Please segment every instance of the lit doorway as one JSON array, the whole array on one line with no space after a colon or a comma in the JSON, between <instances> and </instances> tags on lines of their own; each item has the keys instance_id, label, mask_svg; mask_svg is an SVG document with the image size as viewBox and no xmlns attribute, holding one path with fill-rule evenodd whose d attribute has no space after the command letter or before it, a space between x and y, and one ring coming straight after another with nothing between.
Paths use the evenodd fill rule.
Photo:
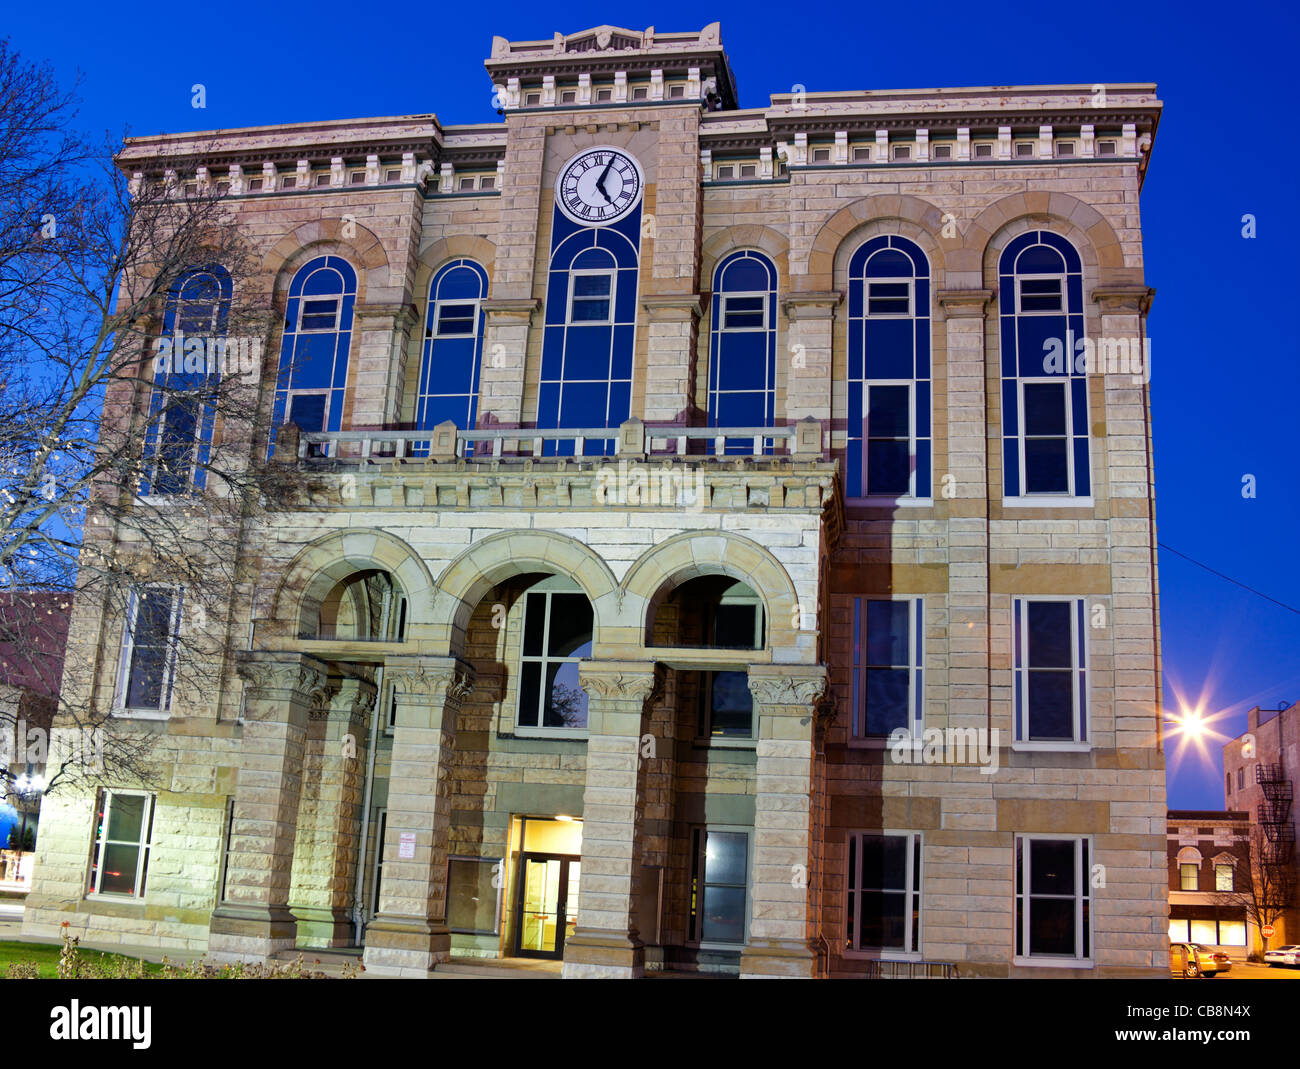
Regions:
<instances>
[{"instance_id":1,"label":"lit doorway","mask_svg":"<svg viewBox=\"0 0 1300 1069\"><path fill-rule=\"evenodd\" d=\"M519 818L519 844L522 849L517 856L511 953L516 956L557 960L562 959L565 941L577 929L581 860L581 821L574 818Z\"/></svg>"}]
</instances>

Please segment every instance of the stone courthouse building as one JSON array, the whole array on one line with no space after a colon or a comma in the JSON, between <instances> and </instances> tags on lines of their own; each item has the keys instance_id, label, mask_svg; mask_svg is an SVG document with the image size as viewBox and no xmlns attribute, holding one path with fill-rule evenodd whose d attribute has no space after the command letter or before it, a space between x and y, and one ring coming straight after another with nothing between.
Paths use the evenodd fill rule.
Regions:
<instances>
[{"instance_id":1,"label":"stone courthouse building","mask_svg":"<svg viewBox=\"0 0 1300 1069\"><path fill-rule=\"evenodd\" d=\"M263 407L273 439L248 442L300 479L302 504L247 529L238 548L256 574L230 593L228 634L237 636L222 686L195 702L148 683L186 606L183 589L146 587L126 620L82 603L72 641L102 650L91 700L158 723L177 756L166 789L111 781L87 795L49 799L24 934L59 933L255 960L298 948L361 948L369 972L417 977L464 958L555 958L565 976L631 977L662 968L757 976L1163 976L1168 927L1150 420L1142 341L1151 294L1144 273L1138 200L1161 107L1151 84L776 93L767 107L741 108L718 25L685 34L600 27L540 42L494 39L486 66L502 117L495 123L445 126L432 114L130 139L118 163L146 177L180 154L194 163L178 180L226 195L253 247L279 324L264 340Z\"/></svg>"}]
</instances>

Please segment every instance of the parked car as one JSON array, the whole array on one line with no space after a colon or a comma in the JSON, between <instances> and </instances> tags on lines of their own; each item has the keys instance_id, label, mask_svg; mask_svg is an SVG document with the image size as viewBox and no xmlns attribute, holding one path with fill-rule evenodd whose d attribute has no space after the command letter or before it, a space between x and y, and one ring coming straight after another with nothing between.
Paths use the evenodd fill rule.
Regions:
<instances>
[{"instance_id":1,"label":"parked car","mask_svg":"<svg viewBox=\"0 0 1300 1069\"><path fill-rule=\"evenodd\" d=\"M1287 966L1295 966L1300 965L1300 945L1291 944L1279 947L1275 949L1267 950L1264 955L1265 963L1271 967L1276 965Z\"/></svg>"},{"instance_id":2,"label":"parked car","mask_svg":"<svg viewBox=\"0 0 1300 1069\"><path fill-rule=\"evenodd\" d=\"M1171 974L1191 978L1202 977L1211 978L1222 972L1230 972L1231 962L1226 953L1212 951L1201 944L1189 943L1172 943L1170 954Z\"/></svg>"}]
</instances>

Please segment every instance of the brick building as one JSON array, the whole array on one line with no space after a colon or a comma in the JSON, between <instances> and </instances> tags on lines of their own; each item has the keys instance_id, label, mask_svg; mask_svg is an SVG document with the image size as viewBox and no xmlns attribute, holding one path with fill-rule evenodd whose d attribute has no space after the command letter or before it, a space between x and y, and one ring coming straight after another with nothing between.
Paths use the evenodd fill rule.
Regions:
<instances>
[{"instance_id":1,"label":"brick building","mask_svg":"<svg viewBox=\"0 0 1300 1069\"><path fill-rule=\"evenodd\" d=\"M632 976L660 967L759 975L858 976L934 965L961 975L1163 975L1167 967L1165 821L1149 409L1141 358L1148 305L1137 201L1161 107L1151 84L775 94L767 107L741 109L717 24L687 34L602 27L545 41L494 40L486 65L503 117L495 123L447 127L430 114L131 139L119 165L146 182L179 153L200 162L179 178L226 194L263 265L259 284L283 322L265 341L264 400L276 457L302 480L302 505L240 535L256 580L230 591L228 634L249 637L220 691L185 704L132 682L142 631L184 613L184 590L148 589L127 622L82 604L74 640L106 651L84 697L160 723L179 756L168 792L108 782L97 795L63 799L46 832L24 932L51 935L64 920L89 936L259 958L297 946L362 946L368 970L422 976L449 957L555 957L567 976Z\"/></svg>"},{"instance_id":2,"label":"brick building","mask_svg":"<svg viewBox=\"0 0 1300 1069\"><path fill-rule=\"evenodd\" d=\"M1170 810L1168 814L1168 848L1170 918L1169 933L1170 942L1194 942L1225 951L1235 958L1244 958L1249 948L1258 942L1258 934L1247 912L1250 857L1250 814L1243 811L1210 811Z\"/></svg>"}]
</instances>

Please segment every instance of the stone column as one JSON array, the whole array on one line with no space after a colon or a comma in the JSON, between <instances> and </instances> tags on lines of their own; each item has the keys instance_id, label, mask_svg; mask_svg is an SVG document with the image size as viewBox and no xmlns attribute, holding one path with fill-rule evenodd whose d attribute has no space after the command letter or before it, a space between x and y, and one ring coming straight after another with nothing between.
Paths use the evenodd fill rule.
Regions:
<instances>
[{"instance_id":1,"label":"stone column","mask_svg":"<svg viewBox=\"0 0 1300 1069\"><path fill-rule=\"evenodd\" d=\"M309 946L348 946L353 944L353 902L369 716L375 704L376 686L365 678L345 678L331 698L328 708L313 712L308 728L302 797L295 848L291 901L302 943Z\"/></svg>"},{"instance_id":2,"label":"stone column","mask_svg":"<svg viewBox=\"0 0 1300 1069\"><path fill-rule=\"evenodd\" d=\"M495 299L483 301L481 306L485 315L484 339L480 380L480 391L477 420L480 428L506 427L515 428L521 426L529 334L533 316L541 303L535 298L521 299Z\"/></svg>"},{"instance_id":3,"label":"stone column","mask_svg":"<svg viewBox=\"0 0 1300 1069\"><path fill-rule=\"evenodd\" d=\"M699 319L701 315L701 301L697 294L645 296L641 303L645 317L647 364L642 387L644 394L641 408L646 424L687 424L694 388Z\"/></svg>"},{"instance_id":4,"label":"stone column","mask_svg":"<svg viewBox=\"0 0 1300 1069\"><path fill-rule=\"evenodd\" d=\"M935 395L947 408L945 421L936 412L935 425L946 430L946 464L935 472L934 498L947 508L949 581L948 724L952 728L986 730L992 727L988 689L989 621L988 499L1002 500L1001 484L993 485L986 459L991 448L1001 455L1001 435L996 435L996 446L989 443L986 375L998 382L998 368L987 368L984 339L986 308L993 295L991 289L943 290L936 297L944 312L946 360L943 365L945 384L940 383L936 366ZM1015 737L1010 720L997 724L1007 742Z\"/></svg>"},{"instance_id":5,"label":"stone column","mask_svg":"<svg viewBox=\"0 0 1300 1069\"><path fill-rule=\"evenodd\" d=\"M399 366L404 371L406 345L417 315L413 306L407 303L377 304L358 304L355 308L353 329L358 338L353 345L352 364L349 370L351 415L344 425L358 428L381 427L400 418L400 402L403 380L397 378Z\"/></svg>"},{"instance_id":6,"label":"stone column","mask_svg":"<svg viewBox=\"0 0 1300 1069\"><path fill-rule=\"evenodd\" d=\"M225 898L214 911L210 922L209 956L219 961L265 960L278 951L295 947L297 923L288 908L307 725L310 712L323 709L328 696L326 666L308 655L261 652L243 653L236 668L247 682L244 722L227 869Z\"/></svg>"},{"instance_id":7,"label":"stone column","mask_svg":"<svg viewBox=\"0 0 1300 1069\"><path fill-rule=\"evenodd\" d=\"M580 664L580 683L589 695L588 720L587 778L584 795L581 883L576 931L564 944L564 978L634 978L644 974L644 948L636 926L638 889L644 848L643 808L645 769L640 752L646 721L646 711L662 691L662 674L654 662L599 661Z\"/></svg>"},{"instance_id":8,"label":"stone column","mask_svg":"<svg viewBox=\"0 0 1300 1069\"><path fill-rule=\"evenodd\" d=\"M364 962L366 969L380 976L426 976L450 954L450 938L445 919L450 815L448 783L454 752L456 726L460 708L472 688L473 670L455 657L391 657L385 661L386 678L395 684L396 713L378 913L366 928Z\"/></svg>"},{"instance_id":9,"label":"stone column","mask_svg":"<svg viewBox=\"0 0 1300 1069\"><path fill-rule=\"evenodd\" d=\"M816 665L752 665L747 676L758 721L750 922L749 938L741 956L741 977L815 977L818 959L812 940L814 926L808 876L816 869L811 806L815 736L820 700L827 687L826 668Z\"/></svg>"}]
</instances>

